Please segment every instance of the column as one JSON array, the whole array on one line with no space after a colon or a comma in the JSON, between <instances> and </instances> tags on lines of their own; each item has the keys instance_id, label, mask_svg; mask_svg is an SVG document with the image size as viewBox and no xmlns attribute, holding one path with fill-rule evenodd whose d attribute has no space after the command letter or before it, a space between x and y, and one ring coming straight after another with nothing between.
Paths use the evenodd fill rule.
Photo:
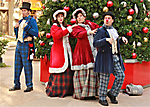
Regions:
<instances>
[{"instance_id":1,"label":"column","mask_svg":"<svg viewBox=\"0 0 150 107\"><path fill-rule=\"evenodd\" d=\"M8 9L9 23L9 36L13 36L14 32L13 34L14 30L13 24L13 20L14 6L14 0L10 0L9 2L8 0Z\"/></svg>"}]
</instances>

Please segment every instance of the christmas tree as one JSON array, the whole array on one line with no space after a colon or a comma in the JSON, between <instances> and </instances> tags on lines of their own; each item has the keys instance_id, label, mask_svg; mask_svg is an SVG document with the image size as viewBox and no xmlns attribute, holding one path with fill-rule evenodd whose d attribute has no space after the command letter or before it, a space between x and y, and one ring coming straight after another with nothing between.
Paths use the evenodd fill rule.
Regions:
<instances>
[{"instance_id":1,"label":"christmas tree","mask_svg":"<svg viewBox=\"0 0 150 107\"><path fill-rule=\"evenodd\" d=\"M43 14L39 19L38 25L39 31L39 37L35 40L36 48L37 48L36 55L39 59L40 57L44 58L44 56L48 59L50 55L50 51L53 39L48 33L50 33L50 29L53 23L53 14L56 10L61 9L63 9L67 11L67 18L64 19L67 24L71 24L70 20L72 19L72 12L76 9L81 7L82 8L86 11L87 17L86 15L86 19L94 22L100 25L101 26L103 25L103 21L102 14L103 14L108 11L112 11L114 13L115 17L115 22L113 25L118 31L119 36L124 36L129 39L127 40L130 42L126 45L122 45L121 48L121 52L123 59L128 59L133 58L131 59L136 59L141 62L144 60L146 61L150 61L150 32L149 34L150 26L150 22L149 20L150 16L148 12L150 11L150 0L110 0L112 1L106 0L107 1L101 0L79 0L81 1L75 0L44 0L42 1L43 5L42 8ZM74 49L76 42L76 40L70 38L70 42L72 47L72 49Z\"/></svg>"}]
</instances>

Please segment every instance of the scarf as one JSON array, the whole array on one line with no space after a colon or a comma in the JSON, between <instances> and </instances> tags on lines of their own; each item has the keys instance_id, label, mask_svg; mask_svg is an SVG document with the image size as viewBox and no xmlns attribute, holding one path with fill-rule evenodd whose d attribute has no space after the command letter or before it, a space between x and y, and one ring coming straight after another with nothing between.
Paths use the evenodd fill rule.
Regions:
<instances>
[{"instance_id":1,"label":"scarf","mask_svg":"<svg viewBox=\"0 0 150 107\"><path fill-rule=\"evenodd\" d=\"M113 36L114 42L119 36L116 29L112 26L107 26L103 24L103 28L104 26L109 33L110 34Z\"/></svg>"}]
</instances>

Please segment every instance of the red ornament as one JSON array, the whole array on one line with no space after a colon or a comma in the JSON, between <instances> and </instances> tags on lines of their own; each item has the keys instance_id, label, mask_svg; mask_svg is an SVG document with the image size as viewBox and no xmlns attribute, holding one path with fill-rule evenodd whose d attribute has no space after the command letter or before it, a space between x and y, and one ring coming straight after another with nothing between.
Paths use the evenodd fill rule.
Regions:
<instances>
[{"instance_id":1,"label":"red ornament","mask_svg":"<svg viewBox=\"0 0 150 107\"><path fill-rule=\"evenodd\" d=\"M142 29L143 33L148 33L148 29L149 28L145 27Z\"/></svg>"},{"instance_id":2,"label":"red ornament","mask_svg":"<svg viewBox=\"0 0 150 107\"><path fill-rule=\"evenodd\" d=\"M51 34L50 33L46 33L46 38L49 38L47 39L51 38Z\"/></svg>"},{"instance_id":3,"label":"red ornament","mask_svg":"<svg viewBox=\"0 0 150 107\"><path fill-rule=\"evenodd\" d=\"M128 36L132 36L132 34L133 34L131 30L129 32L128 31L126 35Z\"/></svg>"},{"instance_id":4,"label":"red ornament","mask_svg":"<svg viewBox=\"0 0 150 107\"><path fill-rule=\"evenodd\" d=\"M137 55L136 53L132 53L132 58L135 59L136 59Z\"/></svg>"},{"instance_id":5,"label":"red ornament","mask_svg":"<svg viewBox=\"0 0 150 107\"><path fill-rule=\"evenodd\" d=\"M108 1L107 3L107 7L112 7L113 6L113 2L112 1Z\"/></svg>"},{"instance_id":6,"label":"red ornament","mask_svg":"<svg viewBox=\"0 0 150 107\"><path fill-rule=\"evenodd\" d=\"M146 13L148 17L149 15L148 11L147 13Z\"/></svg>"},{"instance_id":7,"label":"red ornament","mask_svg":"<svg viewBox=\"0 0 150 107\"><path fill-rule=\"evenodd\" d=\"M128 11L130 15L133 15L134 14L134 10L133 9L129 9Z\"/></svg>"},{"instance_id":8,"label":"red ornament","mask_svg":"<svg viewBox=\"0 0 150 107\"><path fill-rule=\"evenodd\" d=\"M140 3L144 2L142 1L144 0L140 0Z\"/></svg>"},{"instance_id":9,"label":"red ornament","mask_svg":"<svg viewBox=\"0 0 150 107\"><path fill-rule=\"evenodd\" d=\"M71 19L71 21L69 21L73 24L74 24L76 23L76 19Z\"/></svg>"},{"instance_id":10,"label":"red ornament","mask_svg":"<svg viewBox=\"0 0 150 107\"><path fill-rule=\"evenodd\" d=\"M67 13L70 9L70 8L65 6L64 9Z\"/></svg>"},{"instance_id":11,"label":"red ornament","mask_svg":"<svg viewBox=\"0 0 150 107\"><path fill-rule=\"evenodd\" d=\"M46 45L45 44L43 41L39 44L42 46Z\"/></svg>"},{"instance_id":12,"label":"red ornament","mask_svg":"<svg viewBox=\"0 0 150 107\"><path fill-rule=\"evenodd\" d=\"M43 6L43 9L45 9L45 6Z\"/></svg>"}]
</instances>

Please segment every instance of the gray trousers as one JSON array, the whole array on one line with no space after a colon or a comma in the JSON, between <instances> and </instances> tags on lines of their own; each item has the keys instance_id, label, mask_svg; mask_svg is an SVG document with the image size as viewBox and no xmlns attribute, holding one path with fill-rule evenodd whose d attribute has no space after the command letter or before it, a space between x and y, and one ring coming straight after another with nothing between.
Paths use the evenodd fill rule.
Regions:
<instances>
[{"instance_id":1,"label":"gray trousers","mask_svg":"<svg viewBox=\"0 0 150 107\"><path fill-rule=\"evenodd\" d=\"M119 57L117 55L113 55L114 68L114 72L113 74L115 77L115 79L112 87L110 91L114 94L113 95L117 97L119 93L123 83L125 76L124 71L123 71L119 61ZM99 94L99 99L102 100L106 100L107 94L107 89L109 81L110 75L111 74L105 73L100 73L100 79Z\"/></svg>"}]
</instances>

